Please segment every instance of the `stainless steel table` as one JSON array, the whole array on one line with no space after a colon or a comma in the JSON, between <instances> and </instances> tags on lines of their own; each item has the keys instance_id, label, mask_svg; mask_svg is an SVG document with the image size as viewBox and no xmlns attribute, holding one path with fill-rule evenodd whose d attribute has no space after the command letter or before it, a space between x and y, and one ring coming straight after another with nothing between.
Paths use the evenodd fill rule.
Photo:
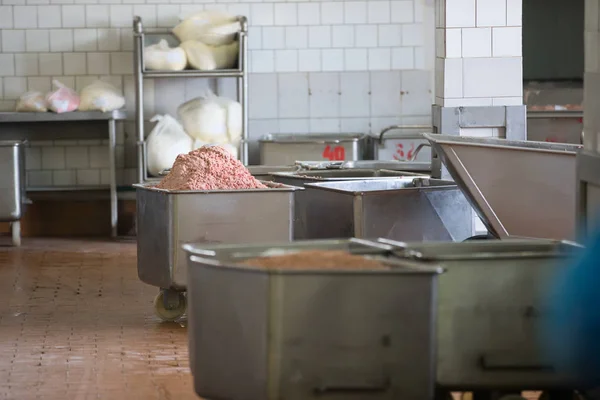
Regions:
<instances>
[{"instance_id":1,"label":"stainless steel table","mask_svg":"<svg viewBox=\"0 0 600 400\"><path fill-rule=\"evenodd\" d=\"M100 137L105 137L107 128L108 128L110 184L111 224L111 237L117 237L118 210L117 205L117 187L115 154L116 150L116 121L126 119L126 110L116 110L111 112L90 111L82 112L78 111L59 114L48 112L0 112L0 139L31 140L60 140L77 138L82 139L94 139ZM50 128L47 123L53 123Z\"/></svg>"}]
</instances>

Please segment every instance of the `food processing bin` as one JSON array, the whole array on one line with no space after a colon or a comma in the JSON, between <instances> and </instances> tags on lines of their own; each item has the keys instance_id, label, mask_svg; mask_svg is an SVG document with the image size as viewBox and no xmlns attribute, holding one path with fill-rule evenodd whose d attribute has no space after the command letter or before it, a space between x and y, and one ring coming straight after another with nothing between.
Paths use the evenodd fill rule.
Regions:
<instances>
[{"instance_id":1,"label":"food processing bin","mask_svg":"<svg viewBox=\"0 0 600 400\"><path fill-rule=\"evenodd\" d=\"M25 160L24 147L25 143L21 141L0 141L0 163L3 173L0 179L0 221L11 223L12 244L19 247L21 243L21 235L20 222L27 202L26 195Z\"/></svg>"},{"instance_id":2,"label":"food processing bin","mask_svg":"<svg viewBox=\"0 0 600 400\"><path fill-rule=\"evenodd\" d=\"M401 171L374 169L353 169L304 170L292 172L273 173L274 182L295 186L302 187L307 183L311 183L333 181L361 180L388 178L393 178L407 176L420 176L415 173ZM307 191L296 193L295 202L296 207L295 214L294 239L300 239L308 238L306 230L306 217L303 213L310 198L306 197Z\"/></svg>"},{"instance_id":3,"label":"food processing bin","mask_svg":"<svg viewBox=\"0 0 600 400\"><path fill-rule=\"evenodd\" d=\"M540 142L512 141L503 139L460 137L434 134L436 135L425 135L457 184L458 184L489 231L495 236L501 239L513 236L531 237L575 240L576 176L576 155L581 146L576 145Z\"/></svg>"},{"instance_id":4,"label":"food processing bin","mask_svg":"<svg viewBox=\"0 0 600 400\"><path fill-rule=\"evenodd\" d=\"M259 180L264 181L274 181L273 173L278 172L290 172L297 171L300 167L295 165L283 166L252 165L254 166L247 166L247 168L254 177Z\"/></svg>"},{"instance_id":5,"label":"food processing bin","mask_svg":"<svg viewBox=\"0 0 600 400\"><path fill-rule=\"evenodd\" d=\"M226 400L301 400L325 398L387 399L423 400L432 398L434 382L435 293L437 276L442 269L416 263L373 256L393 267L389 270L289 270L274 268L268 269L236 266L237 262L258 256L303 250L343 250L374 255L369 245L361 249L350 241L330 240L259 246L224 246L186 245L185 249L190 256L188 265L190 309L188 313L188 329L190 360L196 394L202 397Z\"/></svg>"},{"instance_id":6,"label":"food processing bin","mask_svg":"<svg viewBox=\"0 0 600 400\"><path fill-rule=\"evenodd\" d=\"M268 134L259 139L260 160L262 165L290 165L297 161L316 161L320 160L333 161L360 160L364 158L368 148L367 135L361 134Z\"/></svg>"},{"instance_id":7,"label":"food processing bin","mask_svg":"<svg viewBox=\"0 0 600 400\"><path fill-rule=\"evenodd\" d=\"M438 280L437 345L437 384L447 390L474 391L487 389L504 390L546 390L577 389L577 384L572 378L556 371L553 366L544 360L538 340L545 315L543 299L551 281L560 270L567 267L569 258L576 255L582 248L572 243L548 240L524 240L509 239L456 243L398 243L397 255L405 260L427 262L443 267L446 272ZM394 244L387 240L379 240L387 244Z\"/></svg>"},{"instance_id":8,"label":"food processing bin","mask_svg":"<svg viewBox=\"0 0 600 400\"><path fill-rule=\"evenodd\" d=\"M137 204L137 245L138 275L143 282L161 288L155 302L157 315L166 320L173 320L184 314L186 301L183 293L186 289L186 258L181 246L186 243L258 243L279 240L293 240L294 193L301 189L265 181L269 189L197 191L172 191L154 188L154 184L135 184Z\"/></svg>"},{"instance_id":9,"label":"food processing bin","mask_svg":"<svg viewBox=\"0 0 600 400\"><path fill-rule=\"evenodd\" d=\"M425 178L400 177L395 179L361 180L318 183L307 183L305 192L296 208L299 214L296 218L303 218L306 228L306 238L311 239L340 238L356 237L361 238L376 238L380 237L404 241L462 241L472 235L471 206L454 182Z\"/></svg>"}]
</instances>

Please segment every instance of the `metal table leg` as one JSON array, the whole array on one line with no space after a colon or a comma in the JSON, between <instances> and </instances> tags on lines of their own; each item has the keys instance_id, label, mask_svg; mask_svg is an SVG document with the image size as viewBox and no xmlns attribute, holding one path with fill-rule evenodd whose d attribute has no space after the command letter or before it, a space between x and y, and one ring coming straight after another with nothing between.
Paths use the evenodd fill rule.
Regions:
<instances>
[{"instance_id":1,"label":"metal table leg","mask_svg":"<svg viewBox=\"0 0 600 400\"><path fill-rule=\"evenodd\" d=\"M113 118L108 121L109 135L109 157L110 179L110 194L111 216L111 235L113 238L117 236L118 216L117 180L116 173L116 122Z\"/></svg>"}]
</instances>

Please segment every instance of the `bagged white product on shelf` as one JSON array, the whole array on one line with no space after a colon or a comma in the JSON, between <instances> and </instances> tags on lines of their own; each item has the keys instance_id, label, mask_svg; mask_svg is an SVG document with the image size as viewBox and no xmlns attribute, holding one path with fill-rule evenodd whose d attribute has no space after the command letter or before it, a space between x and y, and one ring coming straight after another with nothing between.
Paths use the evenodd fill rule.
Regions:
<instances>
[{"instance_id":1,"label":"bagged white product on shelf","mask_svg":"<svg viewBox=\"0 0 600 400\"><path fill-rule=\"evenodd\" d=\"M178 111L178 115L187 134L194 138L204 142L217 144L222 143L231 143L236 144L241 136L242 115L241 106L238 102L222 97L216 96L212 91L208 90L201 96L188 101L179 106Z\"/></svg>"},{"instance_id":2,"label":"bagged white product on shelf","mask_svg":"<svg viewBox=\"0 0 600 400\"><path fill-rule=\"evenodd\" d=\"M216 46L211 46L195 40L182 42L180 46L186 53L188 64L195 69L205 71L210 71L220 69L230 69L236 67L239 50L239 42L234 42L228 45Z\"/></svg>"},{"instance_id":3,"label":"bagged white product on shelf","mask_svg":"<svg viewBox=\"0 0 600 400\"><path fill-rule=\"evenodd\" d=\"M169 47L168 42L164 39L162 39L156 44L148 46L144 49L144 67L148 70L180 71L185 69L187 64L187 57L185 52L182 48L178 47L173 48Z\"/></svg>"},{"instance_id":4,"label":"bagged white product on shelf","mask_svg":"<svg viewBox=\"0 0 600 400\"><path fill-rule=\"evenodd\" d=\"M76 91L66 86L56 79L52 81L55 91L48 93L46 98L49 109L57 113L71 112L78 109L80 102L80 98Z\"/></svg>"},{"instance_id":5,"label":"bagged white product on shelf","mask_svg":"<svg viewBox=\"0 0 600 400\"><path fill-rule=\"evenodd\" d=\"M148 172L154 176L159 176L159 173L168 168L171 168L176 159L179 154L186 154L193 150L192 138L186 134L183 128L176 119L167 114L165 115L156 115L149 121L154 122L158 121L147 138L147 160Z\"/></svg>"},{"instance_id":6,"label":"bagged white product on shelf","mask_svg":"<svg viewBox=\"0 0 600 400\"><path fill-rule=\"evenodd\" d=\"M236 40L237 33L241 31L241 25L236 16L217 10L208 10L195 13L184 18L181 21L172 31L181 42L192 40L196 40L208 45L215 46L220 46L230 44Z\"/></svg>"},{"instance_id":7,"label":"bagged white product on shelf","mask_svg":"<svg viewBox=\"0 0 600 400\"><path fill-rule=\"evenodd\" d=\"M107 112L116 110L122 108L125 104L125 98L120 93L118 89L108 83L100 81L97 81L81 89L79 111L98 111Z\"/></svg>"},{"instance_id":8,"label":"bagged white product on shelf","mask_svg":"<svg viewBox=\"0 0 600 400\"><path fill-rule=\"evenodd\" d=\"M16 112L48 112L48 107L47 102L45 96L40 92L33 91L31 92L27 92L20 96L16 104Z\"/></svg>"}]
</instances>

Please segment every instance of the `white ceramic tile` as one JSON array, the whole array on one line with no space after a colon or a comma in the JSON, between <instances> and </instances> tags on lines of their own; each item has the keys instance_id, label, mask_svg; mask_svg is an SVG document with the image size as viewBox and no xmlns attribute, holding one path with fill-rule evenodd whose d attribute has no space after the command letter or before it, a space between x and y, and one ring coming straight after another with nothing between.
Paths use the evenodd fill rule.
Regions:
<instances>
[{"instance_id":1,"label":"white ceramic tile","mask_svg":"<svg viewBox=\"0 0 600 400\"><path fill-rule=\"evenodd\" d=\"M368 72L346 72L341 74L340 79L340 90L341 94L340 103L340 117L368 117L370 114L370 77Z\"/></svg>"},{"instance_id":2,"label":"white ceramic tile","mask_svg":"<svg viewBox=\"0 0 600 400\"><path fill-rule=\"evenodd\" d=\"M340 121L340 128L341 132L355 132L367 134L371 133L370 122L370 118L366 117L361 118L342 118Z\"/></svg>"},{"instance_id":3,"label":"white ceramic tile","mask_svg":"<svg viewBox=\"0 0 600 400\"><path fill-rule=\"evenodd\" d=\"M476 22L478 27L506 26L507 16L506 0L477 0L477 13Z\"/></svg>"},{"instance_id":4,"label":"white ceramic tile","mask_svg":"<svg viewBox=\"0 0 600 400\"><path fill-rule=\"evenodd\" d=\"M390 22L390 10L391 12L390 4L389 0L380 1L382 0L371 0L367 2L367 8L368 22L371 24L384 24Z\"/></svg>"},{"instance_id":5,"label":"white ceramic tile","mask_svg":"<svg viewBox=\"0 0 600 400\"><path fill-rule=\"evenodd\" d=\"M262 49L263 43L263 29L268 27L264 27L248 26L248 49L253 50Z\"/></svg>"},{"instance_id":6,"label":"white ceramic tile","mask_svg":"<svg viewBox=\"0 0 600 400\"><path fill-rule=\"evenodd\" d=\"M43 6L38 7L38 26L41 28L61 28L62 26L61 6L53 5Z\"/></svg>"},{"instance_id":7,"label":"white ceramic tile","mask_svg":"<svg viewBox=\"0 0 600 400\"><path fill-rule=\"evenodd\" d=\"M431 62L428 60L430 55L425 53L425 49L422 47L414 47L414 49L415 69L421 70L425 70L426 69L431 71L432 67L430 67Z\"/></svg>"},{"instance_id":8,"label":"white ceramic tile","mask_svg":"<svg viewBox=\"0 0 600 400\"><path fill-rule=\"evenodd\" d=\"M424 28L422 24L403 24L402 27L402 46L422 46L424 43Z\"/></svg>"},{"instance_id":9,"label":"white ceramic tile","mask_svg":"<svg viewBox=\"0 0 600 400\"><path fill-rule=\"evenodd\" d=\"M62 64L62 54L58 53L40 53L39 56L40 71L40 75L54 76L61 75L63 71Z\"/></svg>"},{"instance_id":10,"label":"white ceramic tile","mask_svg":"<svg viewBox=\"0 0 600 400\"><path fill-rule=\"evenodd\" d=\"M119 29L98 29L97 32L98 50L105 51L117 51L121 50L121 33Z\"/></svg>"},{"instance_id":11,"label":"white ceramic tile","mask_svg":"<svg viewBox=\"0 0 600 400\"><path fill-rule=\"evenodd\" d=\"M285 27L262 27L262 49L285 49Z\"/></svg>"},{"instance_id":12,"label":"white ceramic tile","mask_svg":"<svg viewBox=\"0 0 600 400\"><path fill-rule=\"evenodd\" d=\"M378 29L376 25L357 25L355 35L356 47L376 47L378 44Z\"/></svg>"},{"instance_id":13,"label":"white ceramic tile","mask_svg":"<svg viewBox=\"0 0 600 400\"><path fill-rule=\"evenodd\" d=\"M257 73L274 72L275 68L275 54L273 50L256 50L251 52L251 72Z\"/></svg>"},{"instance_id":14,"label":"white ceramic tile","mask_svg":"<svg viewBox=\"0 0 600 400\"><path fill-rule=\"evenodd\" d=\"M93 75L101 75L110 74L110 53L87 53L87 62L88 74Z\"/></svg>"},{"instance_id":15,"label":"white ceramic tile","mask_svg":"<svg viewBox=\"0 0 600 400\"><path fill-rule=\"evenodd\" d=\"M177 25L179 21L178 16L181 8L177 5L171 4L158 4L157 7L157 26L162 27L171 28ZM249 16L249 13L245 15Z\"/></svg>"},{"instance_id":16,"label":"white ceramic tile","mask_svg":"<svg viewBox=\"0 0 600 400\"><path fill-rule=\"evenodd\" d=\"M54 29L50 31L50 50L53 52L69 52L73 51L74 46L73 41L73 31L69 29Z\"/></svg>"},{"instance_id":17,"label":"white ceramic tile","mask_svg":"<svg viewBox=\"0 0 600 400\"><path fill-rule=\"evenodd\" d=\"M98 46L98 37L96 29L75 29L73 33L74 35L74 51L93 51L97 50Z\"/></svg>"},{"instance_id":18,"label":"white ceramic tile","mask_svg":"<svg viewBox=\"0 0 600 400\"><path fill-rule=\"evenodd\" d=\"M463 59L455 58L457 59L447 59L443 60L443 72L444 70L443 79L443 93L441 93L442 97L453 98L458 98L463 97Z\"/></svg>"},{"instance_id":19,"label":"white ceramic tile","mask_svg":"<svg viewBox=\"0 0 600 400\"><path fill-rule=\"evenodd\" d=\"M74 88L76 91L80 91L87 86L95 82L98 78L97 76L76 76L75 79L75 88Z\"/></svg>"},{"instance_id":20,"label":"white ceramic tile","mask_svg":"<svg viewBox=\"0 0 600 400\"><path fill-rule=\"evenodd\" d=\"M67 28L82 28L86 26L85 13L85 6L81 5L63 5L62 8L62 27Z\"/></svg>"},{"instance_id":21,"label":"white ceramic tile","mask_svg":"<svg viewBox=\"0 0 600 400\"><path fill-rule=\"evenodd\" d=\"M93 146L89 148L90 167L96 169L109 167L108 158L108 150L106 146Z\"/></svg>"},{"instance_id":22,"label":"white ceramic tile","mask_svg":"<svg viewBox=\"0 0 600 400\"><path fill-rule=\"evenodd\" d=\"M63 53L63 63L64 73L68 75L86 75L87 72L86 67L86 53Z\"/></svg>"},{"instance_id":23,"label":"white ceramic tile","mask_svg":"<svg viewBox=\"0 0 600 400\"><path fill-rule=\"evenodd\" d=\"M64 147L42 147L42 169L65 169L65 151Z\"/></svg>"},{"instance_id":24,"label":"white ceramic tile","mask_svg":"<svg viewBox=\"0 0 600 400\"><path fill-rule=\"evenodd\" d=\"M39 91L43 93L50 92L52 89L52 85L50 77L28 77L27 80L28 91Z\"/></svg>"},{"instance_id":25,"label":"white ceramic tile","mask_svg":"<svg viewBox=\"0 0 600 400\"><path fill-rule=\"evenodd\" d=\"M391 22L396 23L410 23L414 22L414 10L413 1L405 0L400 1L391 1Z\"/></svg>"},{"instance_id":26,"label":"white ceramic tile","mask_svg":"<svg viewBox=\"0 0 600 400\"><path fill-rule=\"evenodd\" d=\"M332 73L324 72L322 73L312 73L309 77L309 114L310 118L316 118L339 117L340 113L340 80L339 73Z\"/></svg>"},{"instance_id":27,"label":"white ceramic tile","mask_svg":"<svg viewBox=\"0 0 600 400\"><path fill-rule=\"evenodd\" d=\"M110 26L110 19L109 6L101 5L86 5L86 23L87 27L96 28L106 28Z\"/></svg>"},{"instance_id":28,"label":"white ceramic tile","mask_svg":"<svg viewBox=\"0 0 600 400\"><path fill-rule=\"evenodd\" d=\"M96 169L83 169L76 171L77 177L76 175L78 185L87 186L92 186L100 184L100 171Z\"/></svg>"},{"instance_id":29,"label":"white ceramic tile","mask_svg":"<svg viewBox=\"0 0 600 400\"><path fill-rule=\"evenodd\" d=\"M298 25L320 25L320 15L321 9L320 4L316 3L298 3Z\"/></svg>"},{"instance_id":30,"label":"white ceramic tile","mask_svg":"<svg viewBox=\"0 0 600 400\"><path fill-rule=\"evenodd\" d=\"M431 14L431 17L434 17L433 12L434 11L433 2L435 0L416 0L414 6L414 14L415 22L424 22L426 14L429 13ZM424 5L427 4L427 7Z\"/></svg>"},{"instance_id":31,"label":"white ceramic tile","mask_svg":"<svg viewBox=\"0 0 600 400\"><path fill-rule=\"evenodd\" d=\"M403 116L422 115L430 115L432 100L431 102L430 71L414 70L410 71L403 71L401 78L401 113Z\"/></svg>"},{"instance_id":32,"label":"white ceramic tile","mask_svg":"<svg viewBox=\"0 0 600 400\"><path fill-rule=\"evenodd\" d=\"M26 49L26 39L25 30L2 30L2 48L4 52L24 52Z\"/></svg>"},{"instance_id":33,"label":"white ceramic tile","mask_svg":"<svg viewBox=\"0 0 600 400\"><path fill-rule=\"evenodd\" d=\"M72 170L56 170L52 171L53 183L54 186L72 186L76 185L76 171Z\"/></svg>"},{"instance_id":34,"label":"white ceramic tile","mask_svg":"<svg viewBox=\"0 0 600 400\"><path fill-rule=\"evenodd\" d=\"M462 55L464 58L485 57L490 57L492 54L492 39L491 28L466 28L462 30Z\"/></svg>"},{"instance_id":35,"label":"white ceramic tile","mask_svg":"<svg viewBox=\"0 0 600 400\"><path fill-rule=\"evenodd\" d=\"M338 25L332 27L332 46L338 48L349 48L354 46L354 27L349 25Z\"/></svg>"},{"instance_id":36,"label":"white ceramic tile","mask_svg":"<svg viewBox=\"0 0 600 400\"><path fill-rule=\"evenodd\" d=\"M476 0L445 0L445 24L443 26L451 28L476 27Z\"/></svg>"},{"instance_id":37,"label":"white ceramic tile","mask_svg":"<svg viewBox=\"0 0 600 400\"><path fill-rule=\"evenodd\" d=\"M37 6L13 6L14 28L20 29L33 28L37 28Z\"/></svg>"},{"instance_id":38,"label":"white ceramic tile","mask_svg":"<svg viewBox=\"0 0 600 400\"><path fill-rule=\"evenodd\" d=\"M373 49L368 49L368 69L372 71L383 70L391 70L391 49L387 48L377 48Z\"/></svg>"},{"instance_id":39,"label":"white ceramic tile","mask_svg":"<svg viewBox=\"0 0 600 400\"><path fill-rule=\"evenodd\" d=\"M492 99L492 105L497 106L512 106L523 105L523 98L519 96L520 97L497 97Z\"/></svg>"},{"instance_id":40,"label":"white ceramic tile","mask_svg":"<svg viewBox=\"0 0 600 400\"><path fill-rule=\"evenodd\" d=\"M304 133L309 132L309 119L280 119L279 122L279 133L289 133L287 134L295 133L293 134L300 133Z\"/></svg>"},{"instance_id":41,"label":"white ceramic tile","mask_svg":"<svg viewBox=\"0 0 600 400\"><path fill-rule=\"evenodd\" d=\"M269 26L274 24L274 7L272 3L256 3L251 5L251 15L250 20L252 25L261 26Z\"/></svg>"},{"instance_id":42,"label":"white ceramic tile","mask_svg":"<svg viewBox=\"0 0 600 400\"><path fill-rule=\"evenodd\" d=\"M153 82L155 83L154 92L159 95L155 95L155 107L157 113L167 113L173 116L177 116L177 107L187 100L186 95L186 80L180 80L158 79ZM133 81L129 81L131 87L133 92ZM126 88L125 93L131 92Z\"/></svg>"},{"instance_id":43,"label":"white ceramic tile","mask_svg":"<svg viewBox=\"0 0 600 400\"><path fill-rule=\"evenodd\" d=\"M344 71L344 49L330 49L328 50L322 50L322 71Z\"/></svg>"},{"instance_id":44,"label":"white ceramic tile","mask_svg":"<svg viewBox=\"0 0 600 400\"><path fill-rule=\"evenodd\" d=\"M345 1L344 4L344 22L351 24L359 24L367 22L367 1Z\"/></svg>"},{"instance_id":45,"label":"white ceramic tile","mask_svg":"<svg viewBox=\"0 0 600 400\"><path fill-rule=\"evenodd\" d=\"M370 115L374 117L381 117L396 116L400 114L401 108L400 96L401 88L401 73L398 71L387 71L385 72L372 72L370 76L371 94L371 111Z\"/></svg>"},{"instance_id":46,"label":"white ceramic tile","mask_svg":"<svg viewBox=\"0 0 600 400\"><path fill-rule=\"evenodd\" d=\"M110 5L110 27L131 27L132 23L133 15L133 7L130 5Z\"/></svg>"},{"instance_id":47,"label":"white ceramic tile","mask_svg":"<svg viewBox=\"0 0 600 400\"><path fill-rule=\"evenodd\" d=\"M493 28L492 32L493 44L493 57L518 57L522 55L522 27L502 27L500 28Z\"/></svg>"},{"instance_id":48,"label":"white ceramic tile","mask_svg":"<svg viewBox=\"0 0 600 400\"><path fill-rule=\"evenodd\" d=\"M133 18L133 15L141 17L143 22L144 27L157 27L157 10L155 5L145 4L147 5L134 5L133 10L133 14L131 18Z\"/></svg>"},{"instance_id":49,"label":"white ceramic tile","mask_svg":"<svg viewBox=\"0 0 600 400\"><path fill-rule=\"evenodd\" d=\"M246 16L246 17L250 15L250 4L228 4L226 9L230 14L237 15Z\"/></svg>"},{"instance_id":50,"label":"white ceramic tile","mask_svg":"<svg viewBox=\"0 0 600 400\"><path fill-rule=\"evenodd\" d=\"M4 93L4 99L16 99L20 96L27 91L27 79L23 77L3 77Z\"/></svg>"},{"instance_id":51,"label":"white ceramic tile","mask_svg":"<svg viewBox=\"0 0 600 400\"><path fill-rule=\"evenodd\" d=\"M278 105L277 74L252 74L249 78L249 117L253 119L268 119L277 118L278 114Z\"/></svg>"},{"instance_id":52,"label":"white ceramic tile","mask_svg":"<svg viewBox=\"0 0 600 400\"><path fill-rule=\"evenodd\" d=\"M130 52L119 52L110 54L111 58L111 74L117 74L127 75L133 73L133 58Z\"/></svg>"},{"instance_id":53,"label":"white ceramic tile","mask_svg":"<svg viewBox=\"0 0 600 400\"><path fill-rule=\"evenodd\" d=\"M412 47L404 47L400 48L396 48L392 49L392 70L409 70L415 68L414 57L414 52Z\"/></svg>"},{"instance_id":54,"label":"white ceramic tile","mask_svg":"<svg viewBox=\"0 0 600 400\"><path fill-rule=\"evenodd\" d=\"M308 28L302 26L294 27L296 26L285 27L286 49L299 49L308 47Z\"/></svg>"},{"instance_id":55,"label":"white ceramic tile","mask_svg":"<svg viewBox=\"0 0 600 400\"><path fill-rule=\"evenodd\" d=\"M13 9L11 6L5 5L6 6L0 5L0 29L9 29L13 28Z\"/></svg>"},{"instance_id":56,"label":"white ceramic tile","mask_svg":"<svg viewBox=\"0 0 600 400\"><path fill-rule=\"evenodd\" d=\"M344 49L344 55L345 71L364 71L368 69L368 49Z\"/></svg>"},{"instance_id":57,"label":"white ceramic tile","mask_svg":"<svg viewBox=\"0 0 600 400\"><path fill-rule=\"evenodd\" d=\"M322 63L321 58L321 51L317 49L302 49L298 51L298 70L302 72L314 72L321 71L321 67Z\"/></svg>"},{"instance_id":58,"label":"white ceramic tile","mask_svg":"<svg viewBox=\"0 0 600 400\"><path fill-rule=\"evenodd\" d=\"M341 129L341 124L339 119L335 118L320 118L318 119L310 119L309 124L309 129L310 133L317 133L315 134L324 133L339 133Z\"/></svg>"},{"instance_id":59,"label":"white ceramic tile","mask_svg":"<svg viewBox=\"0 0 600 400\"><path fill-rule=\"evenodd\" d=\"M402 45L402 25L379 25L378 30L378 42L379 46L386 47L397 47Z\"/></svg>"},{"instance_id":60,"label":"white ceramic tile","mask_svg":"<svg viewBox=\"0 0 600 400\"><path fill-rule=\"evenodd\" d=\"M297 3L275 3L274 8L274 16L275 24L280 26L284 26L297 25L298 21Z\"/></svg>"},{"instance_id":61,"label":"white ceramic tile","mask_svg":"<svg viewBox=\"0 0 600 400\"><path fill-rule=\"evenodd\" d=\"M309 48L327 48L331 47L332 34L330 26L312 26L308 28L308 32Z\"/></svg>"},{"instance_id":62,"label":"white ceramic tile","mask_svg":"<svg viewBox=\"0 0 600 400\"><path fill-rule=\"evenodd\" d=\"M298 50L289 49L291 50L277 50L275 53L275 70L278 72L298 72Z\"/></svg>"},{"instance_id":63,"label":"white ceramic tile","mask_svg":"<svg viewBox=\"0 0 600 400\"><path fill-rule=\"evenodd\" d=\"M344 21L344 3L337 1L330 1L321 3L321 24L342 24Z\"/></svg>"},{"instance_id":64,"label":"white ceramic tile","mask_svg":"<svg viewBox=\"0 0 600 400\"><path fill-rule=\"evenodd\" d=\"M32 187L43 187L52 186L52 171L28 171L27 174L27 186Z\"/></svg>"},{"instance_id":65,"label":"white ceramic tile","mask_svg":"<svg viewBox=\"0 0 600 400\"><path fill-rule=\"evenodd\" d=\"M39 74L38 54L15 54L15 68L18 75L23 76L34 76Z\"/></svg>"},{"instance_id":66,"label":"white ceramic tile","mask_svg":"<svg viewBox=\"0 0 600 400\"><path fill-rule=\"evenodd\" d=\"M522 96L522 59L518 57L511 58L476 58L464 60L464 97L515 97Z\"/></svg>"},{"instance_id":67,"label":"white ceramic tile","mask_svg":"<svg viewBox=\"0 0 600 400\"><path fill-rule=\"evenodd\" d=\"M25 147L25 166L26 170L37 170L41 169L41 148L37 147L31 147L27 146L29 147Z\"/></svg>"},{"instance_id":68,"label":"white ceramic tile","mask_svg":"<svg viewBox=\"0 0 600 400\"><path fill-rule=\"evenodd\" d=\"M28 52L45 52L49 51L49 34L48 30L39 30L26 30L26 48Z\"/></svg>"},{"instance_id":69,"label":"white ceramic tile","mask_svg":"<svg viewBox=\"0 0 600 400\"><path fill-rule=\"evenodd\" d=\"M506 0L507 4L506 3L507 13L507 26L522 26L522 11L523 7L522 4L522 0Z\"/></svg>"},{"instance_id":70,"label":"white ceramic tile","mask_svg":"<svg viewBox=\"0 0 600 400\"><path fill-rule=\"evenodd\" d=\"M458 28L439 29L445 34L445 54L441 55L447 58L458 58L462 57L462 29Z\"/></svg>"},{"instance_id":71,"label":"white ceramic tile","mask_svg":"<svg viewBox=\"0 0 600 400\"><path fill-rule=\"evenodd\" d=\"M278 75L278 87L279 109L279 118L307 118L309 114L308 83L308 75L305 73L286 73Z\"/></svg>"}]
</instances>

